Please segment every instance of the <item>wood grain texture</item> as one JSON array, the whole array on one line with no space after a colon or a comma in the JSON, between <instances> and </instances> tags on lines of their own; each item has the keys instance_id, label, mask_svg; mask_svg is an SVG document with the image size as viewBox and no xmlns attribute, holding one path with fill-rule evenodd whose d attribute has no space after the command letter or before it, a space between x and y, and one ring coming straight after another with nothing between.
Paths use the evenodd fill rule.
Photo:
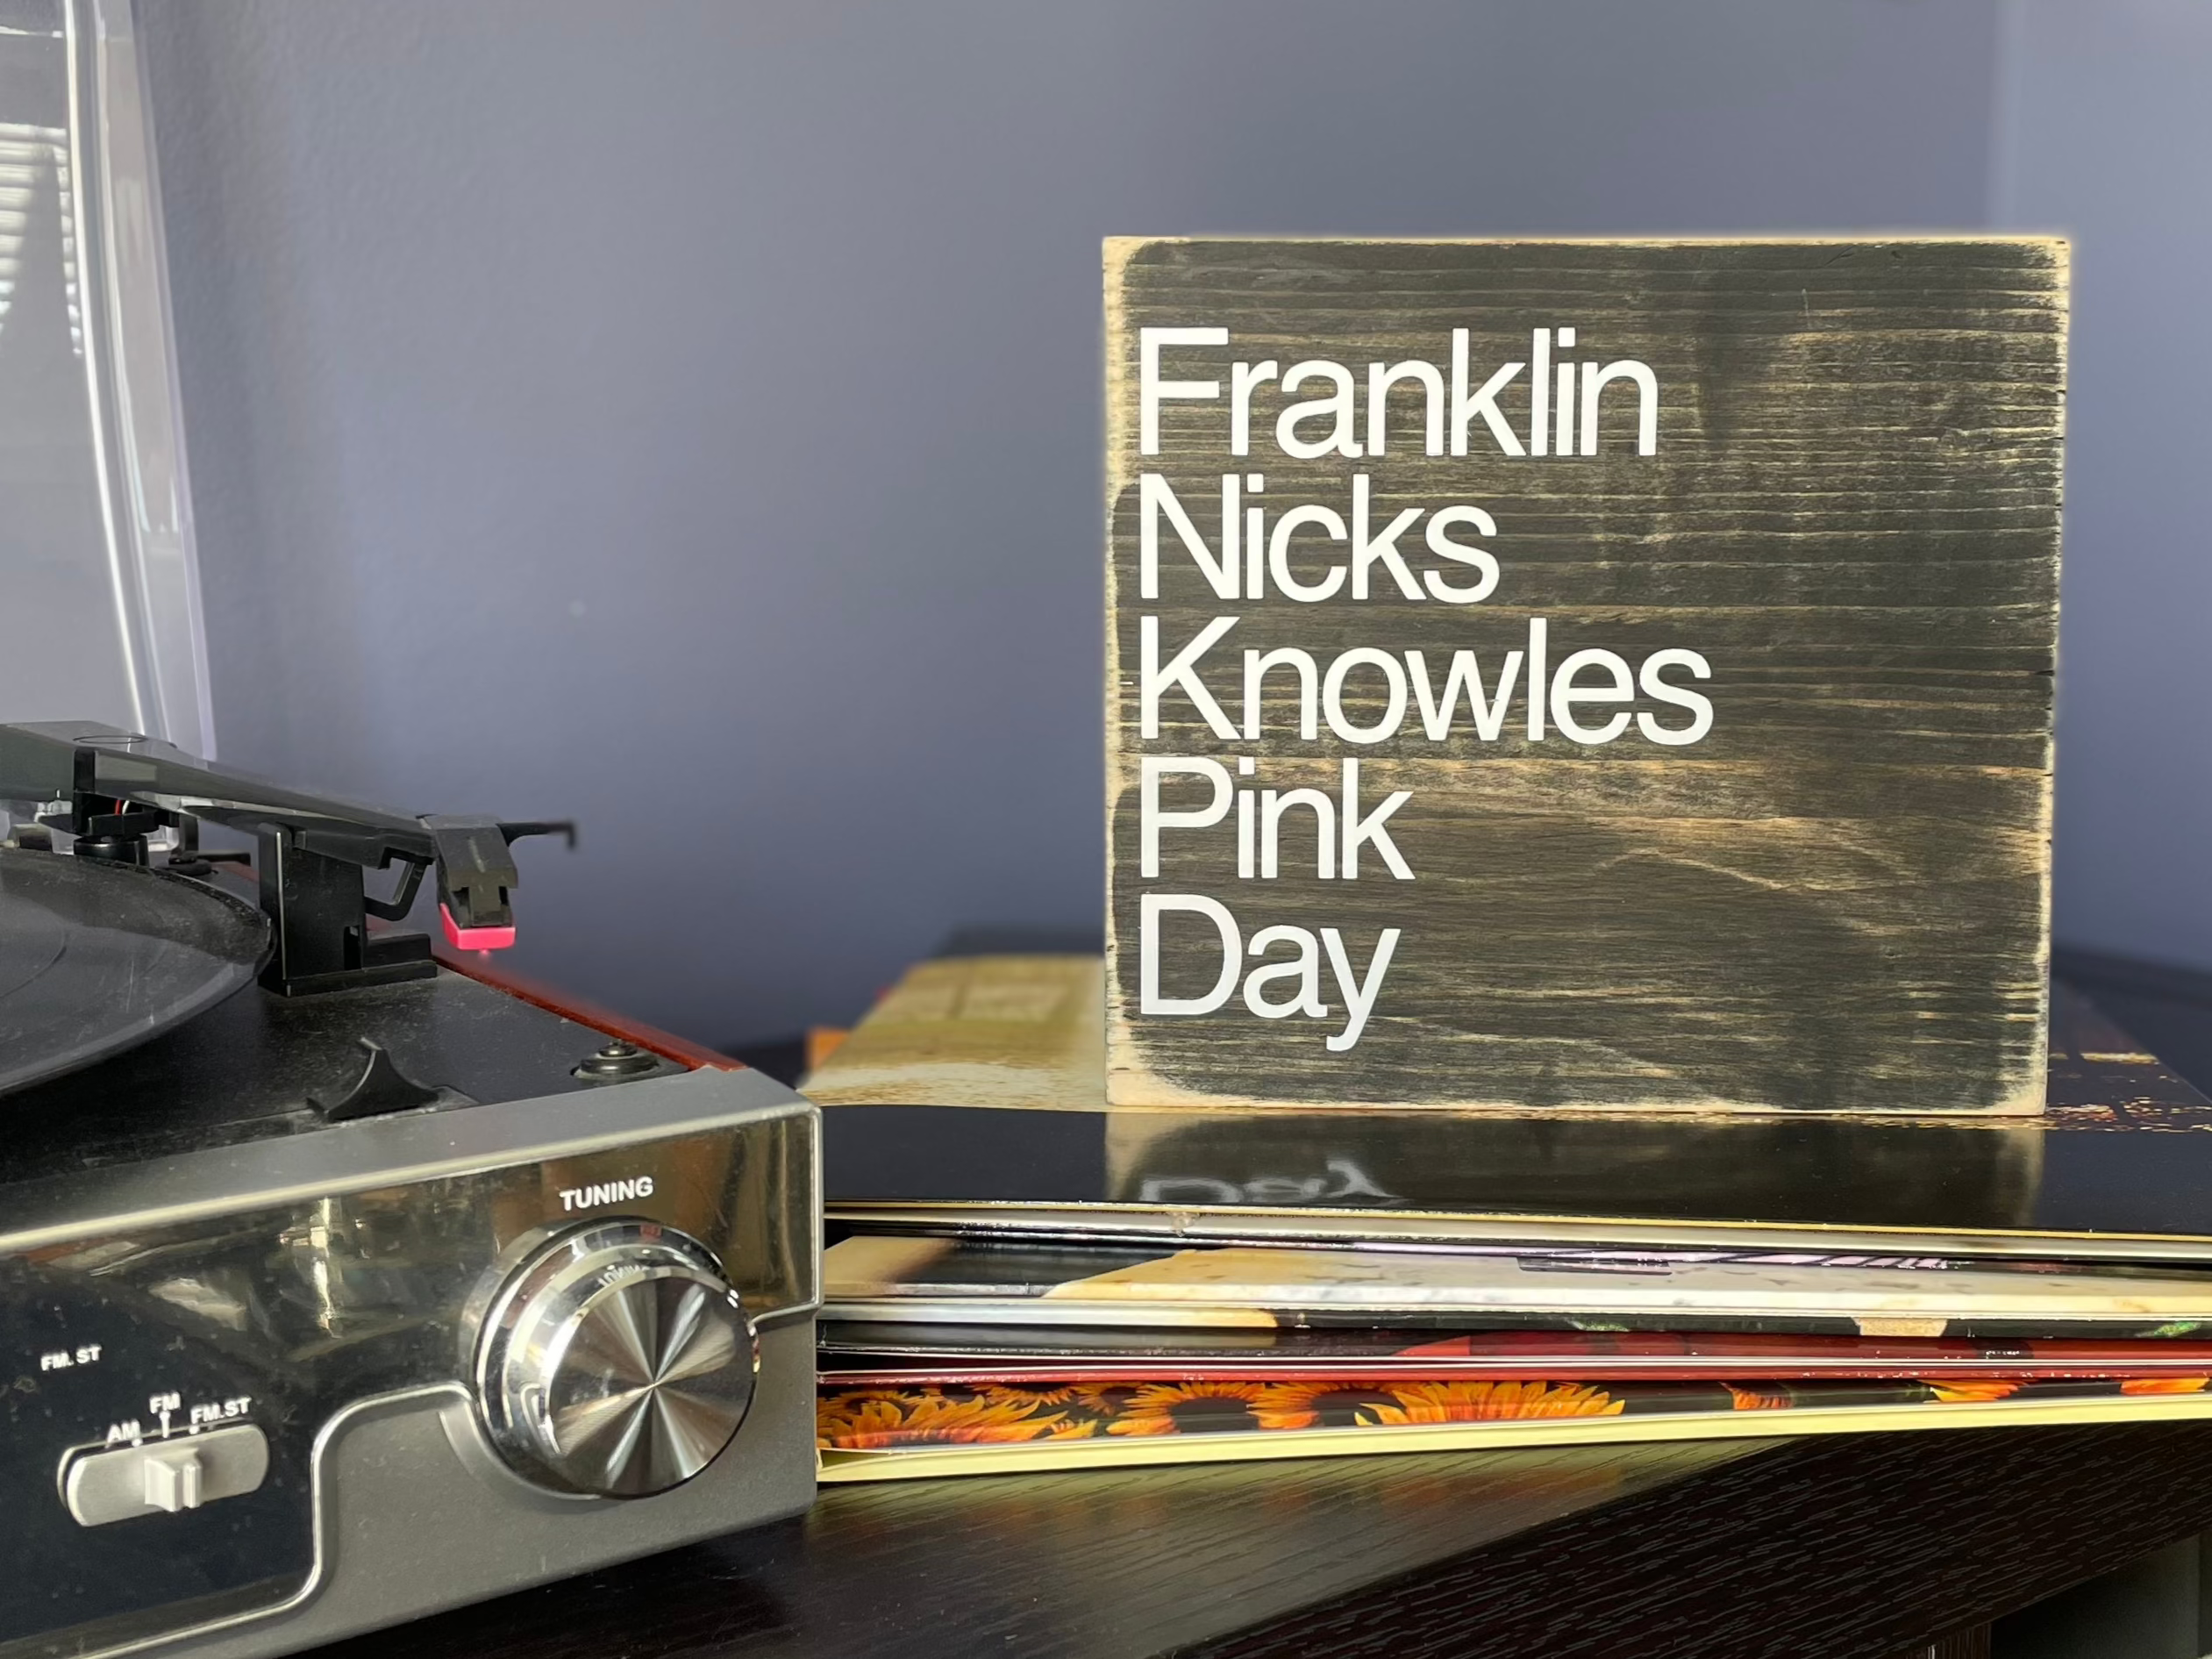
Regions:
<instances>
[{"instance_id":1,"label":"wood grain texture","mask_svg":"<svg viewBox=\"0 0 2212 1659\"><path fill-rule=\"evenodd\" d=\"M1909 1659L1991 1659L1991 1630L1988 1625L1984 1624L1958 1631L1916 1650Z\"/></svg>"},{"instance_id":2,"label":"wood grain texture","mask_svg":"<svg viewBox=\"0 0 2212 1659\"><path fill-rule=\"evenodd\" d=\"M1885 243L1119 242L1109 248L1110 845L1109 1092L1117 1104L1323 1104L2029 1112L2042 1105L2066 249L2048 240ZM1456 650L1473 649L1488 684L1543 617L1554 666L1573 649L1695 650L1710 661L1711 732L1690 747L1528 738L1518 695L1496 740L1427 738L1416 712L1382 742L1301 741L1295 674L1267 676L1259 739L1220 739L1180 692L1163 697L1157 739L1138 732L1139 618L1152 615L1169 651L1230 615L1238 621L1199 669L1233 723L1243 716L1245 649L1421 651L1437 682ZM1164 403L1157 455L1137 453L1139 329L1224 325L1232 344L1173 356L1163 375L1228 379L1231 361L1338 360L1358 376L1364 430L1366 365L1421 359L1450 372L1451 330L1468 328L1473 375L1531 355L1531 326L1575 325L1578 361L1645 361L1660 386L1656 454L1635 454L1627 402L1608 405L1597 454L1509 459L1475 429L1466 458L1424 454L1415 389L1397 392L1387 454L1293 461L1272 437L1282 397L1256 397L1250 455L1227 456L1225 403ZM1371 476L1374 516L1468 502L1493 515L1501 580L1481 604L1414 603L1381 577L1367 601L1222 598L1166 531L1156 599L1139 595L1140 473L1167 476L1209 545L1219 545L1223 472L1262 471L1269 512L1314 501L1347 516L1352 474ZM1138 902L1147 890L1214 896L1252 933L1275 923L1339 929L1360 965L1384 927L1403 933L1371 1024L1349 1054L1324 1049L1342 1018L1255 1019L1238 997L1204 1016L1145 1015L1138 1001ZM1363 801L1412 791L1388 826L1416 879L1393 880L1369 853L1358 880L1320 879L1309 817L1294 816L1277 879L1239 879L1228 832L1167 833L1157 879L1139 877L1138 762L1145 754L1255 759L1250 786L1339 792L1342 758L1359 760ZM1213 983L1220 951L1206 922L1184 916L1163 931L1162 986L1194 997ZM1386 713L1385 679L1370 667L1344 680L1345 714L1372 723ZM1186 811L1205 803L1206 783L1170 778L1161 800ZM1314 539L1296 558L1306 581L1343 550ZM1467 576L1425 554L1417 529L1402 540L1411 566ZM1525 376L1499 403L1523 422ZM1625 707L1682 718L1645 697Z\"/></svg>"},{"instance_id":3,"label":"wood grain texture","mask_svg":"<svg viewBox=\"0 0 2212 1659\"><path fill-rule=\"evenodd\" d=\"M1580 1520L1545 1527L1467 1556L1185 1652L1195 1659L1274 1659L1323 1653L1345 1659L1891 1659L1935 1644L1959 1630L2123 1564L2212 1524L2212 1426L2183 1428L2109 1427L1965 1434L1916 1449L1889 1435L1827 1445L1802 1441L1665 1491L1641 1495Z\"/></svg>"},{"instance_id":4,"label":"wood grain texture","mask_svg":"<svg viewBox=\"0 0 2212 1659\"><path fill-rule=\"evenodd\" d=\"M1320 1654L1347 1659L1897 1659L1994 1614L2025 1605L2212 1525L2212 1426L2003 1431L1732 1447L1625 1448L967 1479L831 1491L805 1520L722 1539L320 1649L330 1659L964 1659L997 1652L1034 1659L1280 1659Z\"/></svg>"},{"instance_id":5,"label":"wood grain texture","mask_svg":"<svg viewBox=\"0 0 2212 1659\"><path fill-rule=\"evenodd\" d=\"M407 1626L403 1650L418 1659L968 1659L995 1653L1031 1659L1132 1659L1216 1638L1315 1602L1495 1544L1532 1528L1694 1477L1768 1448L1768 1444L1652 1446L972 1478L827 1490L804 1520L742 1534ZM401 1648L390 1632L325 1648L326 1659L382 1659Z\"/></svg>"}]
</instances>

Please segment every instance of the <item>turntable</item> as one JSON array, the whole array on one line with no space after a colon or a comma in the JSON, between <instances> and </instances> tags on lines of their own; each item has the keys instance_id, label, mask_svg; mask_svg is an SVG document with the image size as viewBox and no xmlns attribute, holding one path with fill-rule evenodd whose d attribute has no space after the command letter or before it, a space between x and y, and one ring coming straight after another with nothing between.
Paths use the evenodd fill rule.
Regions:
<instances>
[{"instance_id":1,"label":"turntable","mask_svg":"<svg viewBox=\"0 0 2212 1659\"><path fill-rule=\"evenodd\" d=\"M275 1654L801 1510L813 1495L811 1385L818 1246L816 1113L796 1094L717 1056L536 989L483 965L513 937L514 840L567 826L396 813L269 783L103 726L0 726L0 795L18 823L0 856L0 1655ZM446 949L398 927L432 876ZM203 846L206 826L251 835L251 855Z\"/></svg>"}]
</instances>

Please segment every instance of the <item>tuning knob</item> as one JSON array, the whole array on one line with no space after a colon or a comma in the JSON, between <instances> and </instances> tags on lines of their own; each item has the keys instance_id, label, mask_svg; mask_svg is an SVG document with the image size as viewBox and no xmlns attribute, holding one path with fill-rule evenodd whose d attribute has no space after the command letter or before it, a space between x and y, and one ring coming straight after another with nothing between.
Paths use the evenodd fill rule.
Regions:
<instances>
[{"instance_id":1,"label":"tuning knob","mask_svg":"<svg viewBox=\"0 0 2212 1659\"><path fill-rule=\"evenodd\" d=\"M642 1220L610 1220L584 1225L543 1245L505 1279L485 1306L475 1343L473 1377L479 1412L490 1441L511 1468L539 1484L568 1492L634 1498L665 1491L696 1475L727 1447L750 1405L759 1360L756 1333L710 1251L680 1231Z\"/></svg>"}]
</instances>

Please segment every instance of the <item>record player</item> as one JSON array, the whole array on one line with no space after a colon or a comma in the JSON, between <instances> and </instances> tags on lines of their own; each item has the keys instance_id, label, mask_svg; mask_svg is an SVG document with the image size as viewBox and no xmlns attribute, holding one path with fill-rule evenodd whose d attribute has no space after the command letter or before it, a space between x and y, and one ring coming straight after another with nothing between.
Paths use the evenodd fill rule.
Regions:
<instances>
[{"instance_id":1,"label":"record player","mask_svg":"<svg viewBox=\"0 0 2212 1659\"><path fill-rule=\"evenodd\" d=\"M514 840L567 826L394 813L260 781L110 727L81 724L0 726L0 794L17 826L0 855L0 1659L140 1651L234 1656L277 1653L799 1511L814 1491L811 1394L819 1248L816 1112L792 1091L717 1056L530 987L483 965L513 937ZM397 926L433 876L445 949ZM250 834L251 854L204 846L203 826Z\"/></svg>"}]
</instances>

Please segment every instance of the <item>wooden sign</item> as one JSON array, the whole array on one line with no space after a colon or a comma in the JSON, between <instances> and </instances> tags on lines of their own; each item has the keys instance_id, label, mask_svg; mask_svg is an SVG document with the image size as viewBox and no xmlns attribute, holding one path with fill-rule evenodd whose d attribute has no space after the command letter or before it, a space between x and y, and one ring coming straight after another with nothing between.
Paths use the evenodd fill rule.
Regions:
<instances>
[{"instance_id":1,"label":"wooden sign","mask_svg":"<svg viewBox=\"0 0 2212 1659\"><path fill-rule=\"evenodd\" d=\"M2046 238L1892 242L1411 242L1118 240L1107 244L1110 853L1108 1091L1113 1102L2022 1113L2043 1103L2066 247Z\"/></svg>"}]
</instances>

